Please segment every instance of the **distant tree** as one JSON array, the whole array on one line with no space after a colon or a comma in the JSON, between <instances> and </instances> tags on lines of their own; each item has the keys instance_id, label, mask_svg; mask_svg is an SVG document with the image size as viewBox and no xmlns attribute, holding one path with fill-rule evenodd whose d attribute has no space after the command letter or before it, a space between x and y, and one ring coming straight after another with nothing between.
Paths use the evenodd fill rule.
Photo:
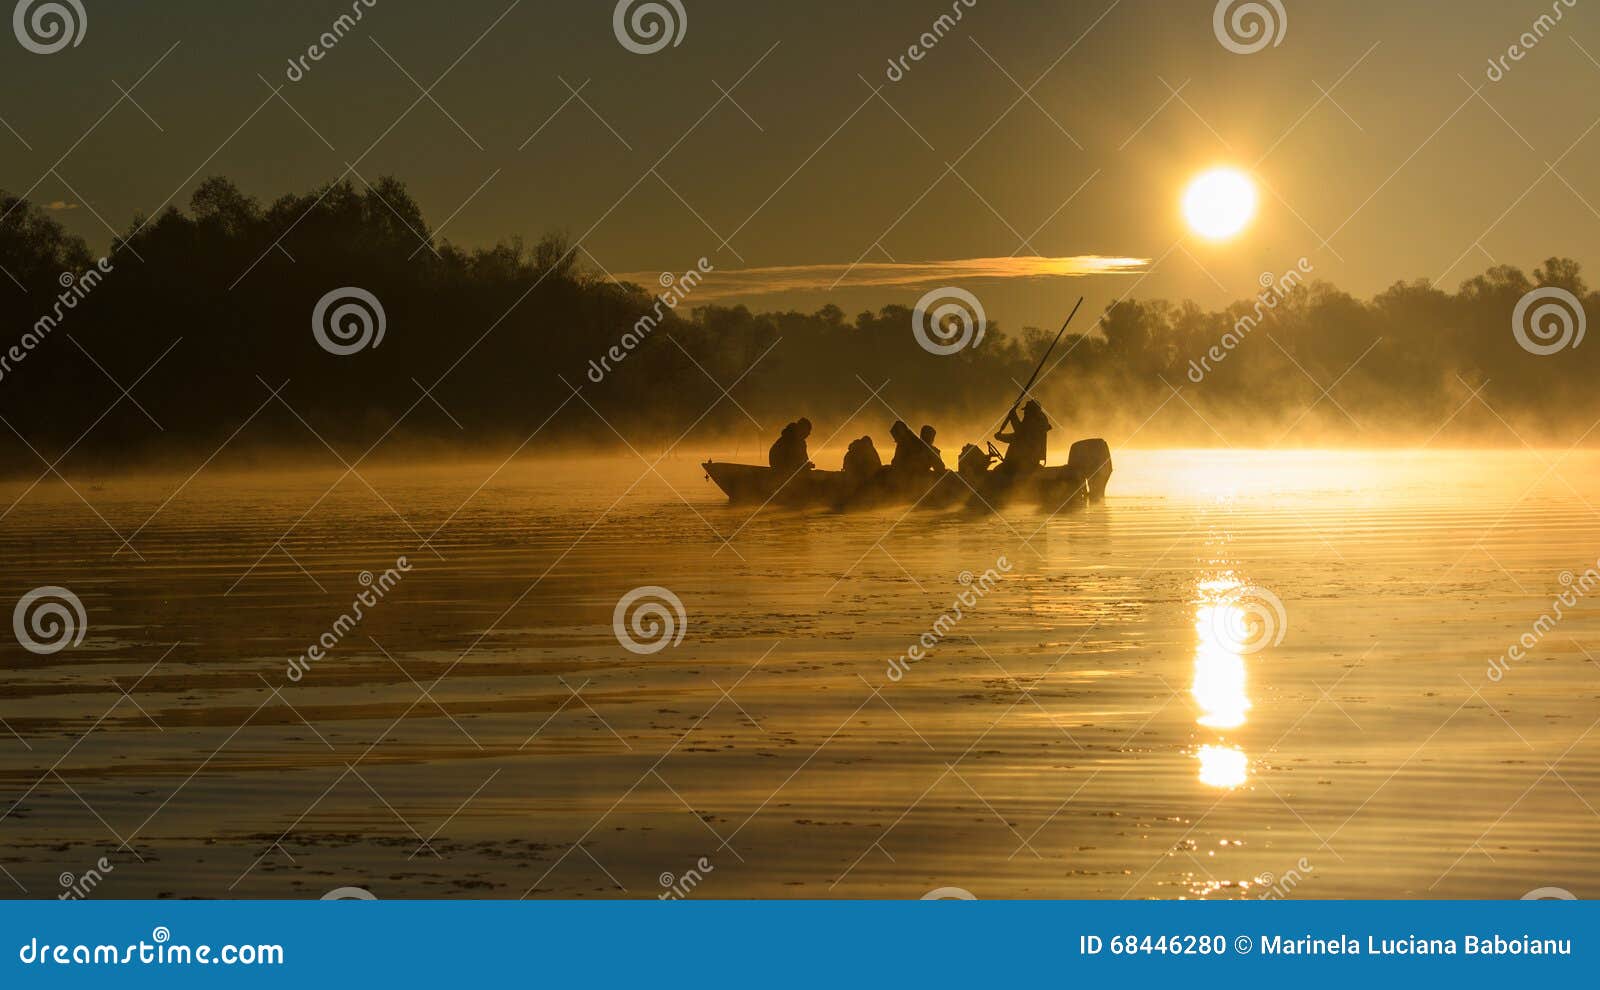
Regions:
<instances>
[{"instance_id":1,"label":"distant tree","mask_svg":"<svg viewBox=\"0 0 1600 990\"><path fill-rule=\"evenodd\" d=\"M86 243L80 238L67 234L56 220L27 200L0 192L0 266L17 282L30 288L55 281L62 272L79 272L92 262L93 257Z\"/></svg>"},{"instance_id":2,"label":"distant tree","mask_svg":"<svg viewBox=\"0 0 1600 990\"><path fill-rule=\"evenodd\" d=\"M261 218L260 205L252 198L245 196L230 180L220 177L212 177L203 181L191 197L191 211L197 223L203 227L214 227L222 237L241 237L252 231Z\"/></svg>"},{"instance_id":3,"label":"distant tree","mask_svg":"<svg viewBox=\"0 0 1600 990\"><path fill-rule=\"evenodd\" d=\"M1568 290L1580 298L1588 293L1588 289L1581 275L1581 267L1577 261L1567 258L1551 257L1543 265L1535 270L1534 277L1540 286L1555 286Z\"/></svg>"},{"instance_id":4,"label":"distant tree","mask_svg":"<svg viewBox=\"0 0 1600 990\"><path fill-rule=\"evenodd\" d=\"M658 285L621 285L582 264L584 253L563 233L469 249L440 239L399 180L342 181L262 205L224 177L201 182L185 206L135 220L110 248L115 270L82 296L18 361L7 350L51 311L66 273L80 274L95 262L89 247L31 202L0 194L0 321L9 368L0 382L0 414L41 451L71 450L68 467L208 452L223 444L361 451L376 442L584 444L609 447L679 439L686 431L751 431L750 416L772 427L808 414L824 437L852 413L937 424L998 418L1055 337L1055 328L988 326L981 344L950 355L932 355L915 341L911 309L897 302L852 318L832 303L810 311L767 312L715 304L661 311ZM1535 286L1560 286L1582 300L1590 324L1600 308L1576 261L1556 256L1532 272L1498 264L1449 292L1423 281L1398 282L1366 301L1322 283L1300 287L1267 308L1254 298L1211 311L1192 303L1125 299L1108 306L1097 325L1081 319L1059 344L1034 392L1058 422L1097 431L1122 416L1134 428L1163 408L1175 410L1202 443L1240 421L1239 443L1259 435L1258 424L1314 418L1360 437L1354 423L1432 428L1479 414L1494 430L1590 426L1600 347L1589 345L1542 357L1523 348L1513 334L1512 312ZM328 352L312 333L311 316L320 299L354 286L381 300L387 329L381 344L349 357ZM97 364L127 383L166 354L134 391L161 431L111 385ZM0 446L0 471L38 470L36 455L16 443ZM295 413L258 411L270 387L285 383ZM885 381L884 402L861 405ZM435 403L422 398L413 379L431 389ZM1196 382L1192 361L1209 365Z\"/></svg>"}]
</instances>

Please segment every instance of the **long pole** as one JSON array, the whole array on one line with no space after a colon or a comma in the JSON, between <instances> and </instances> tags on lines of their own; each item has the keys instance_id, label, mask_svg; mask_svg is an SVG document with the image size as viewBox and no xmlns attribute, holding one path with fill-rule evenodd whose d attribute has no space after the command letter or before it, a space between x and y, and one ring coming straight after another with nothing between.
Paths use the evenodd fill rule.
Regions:
<instances>
[{"instance_id":1,"label":"long pole","mask_svg":"<svg viewBox=\"0 0 1600 990\"><path fill-rule=\"evenodd\" d=\"M1037 379L1050 355L1072 321L1085 299L1081 296L1050 346L1046 351L1032 375L1022 389L1007 415L1007 420L1015 412Z\"/></svg>"}]
</instances>

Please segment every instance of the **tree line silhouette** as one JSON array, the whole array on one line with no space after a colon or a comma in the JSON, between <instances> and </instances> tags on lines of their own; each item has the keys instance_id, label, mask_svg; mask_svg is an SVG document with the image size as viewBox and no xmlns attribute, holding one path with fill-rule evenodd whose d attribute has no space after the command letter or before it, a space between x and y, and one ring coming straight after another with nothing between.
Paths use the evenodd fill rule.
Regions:
<instances>
[{"instance_id":1,"label":"tree line silhouette","mask_svg":"<svg viewBox=\"0 0 1600 990\"><path fill-rule=\"evenodd\" d=\"M666 316L597 384L585 372L657 305L658 285L620 285L580 264L581 253L561 234L468 250L438 238L402 182L338 183L262 205L222 177L201 183L187 207L135 219L100 266L88 245L31 202L0 195L0 417L0 471L29 475L65 454L67 467L117 465L207 455L227 440L241 450L320 450L318 435L350 459L382 439L380 450L505 450L544 425L531 449L658 447L693 427L695 438L756 434L751 415L773 433L785 421L808 414L825 437L887 380L894 413L913 422L984 424L998 419L1053 337L1055 329L989 327L980 346L947 357L928 353L915 342L910 308L893 304L852 318L833 304L807 314L685 302ZM1537 356L1518 343L1511 326L1519 301L1537 286L1561 287L1581 300L1585 317L1600 310L1575 261L1553 257L1532 273L1498 265L1449 292L1421 281L1401 282L1366 300L1319 281L1294 289L1245 336L1236 330L1258 304L1247 299L1215 312L1187 303L1123 300L1106 307L1097 325L1063 339L1036 394L1070 434L1257 447L1279 441L1425 439L1445 422L1498 442L1573 440L1593 421L1600 343ZM317 301L344 285L360 287L381 300L388 326L381 344L347 357L329 353L310 332ZM1192 365L1232 332L1237 343L1196 382ZM110 267L99 280L79 282L73 304L63 307L63 277ZM864 411L871 423L897 418L874 401Z\"/></svg>"}]
</instances>

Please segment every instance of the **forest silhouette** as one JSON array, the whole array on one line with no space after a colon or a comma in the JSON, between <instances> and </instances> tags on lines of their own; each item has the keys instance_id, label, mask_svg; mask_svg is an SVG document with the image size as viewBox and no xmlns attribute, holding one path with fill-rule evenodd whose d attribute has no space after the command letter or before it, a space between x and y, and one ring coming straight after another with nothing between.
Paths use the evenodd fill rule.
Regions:
<instances>
[{"instance_id":1,"label":"forest silhouette","mask_svg":"<svg viewBox=\"0 0 1600 990\"><path fill-rule=\"evenodd\" d=\"M585 372L657 305L658 286L620 285L581 264L582 253L560 234L468 250L437 237L401 181L341 182L263 206L222 177L198 187L187 207L136 220L109 250L109 271L40 333L64 293L62 276L95 269L97 255L32 202L0 195L0 310L3 314L0 471L29 475L70 452L69 465L103 467L208 455L225 442L238 449L320 450L319 435L351 459L372 444L471 450L520 443L545 423L531 449L615 449L671 441L693 427L697 436L756 434L747 413L772 428L807 414L827 436L888 380L885 397L908 421L979 423L999 420L1056 331L988 326L980 346L949 356L930 355L912 336L912 309L895 304L851 318L834 304L812 312L755 312L744 306L696 305L691 294L597 383ZM1203 445L1264 446L1276 442L1429 440L1443 428L1479 430L1485 442L1573 442L1591 425L1600 346L1578 346L1545 357L1529 353L1511 333L1520 298L1539 285L1566 288L1594 315L1600 307L1573 260L1552 257L1531 274L1499 265L1447 292L1422 281L1399 282L1368 300L1319 281L1296 288L1196 383L1192 367L1258 306L1252 299L1212 312L1191 303L1125 300L1106 307L1098 324L1063 338L1035 394L1072 436L1135 432L1160 409L1173 415L1142 435ZM311 333L311 315L321 297L342 286L360 286L381 300L388 322L382 345L348 356L330 354ZM887 409L869 404L867 414L890 421ZM268 398L285 380L284 407Z\"/></svg>"}]
</instances>

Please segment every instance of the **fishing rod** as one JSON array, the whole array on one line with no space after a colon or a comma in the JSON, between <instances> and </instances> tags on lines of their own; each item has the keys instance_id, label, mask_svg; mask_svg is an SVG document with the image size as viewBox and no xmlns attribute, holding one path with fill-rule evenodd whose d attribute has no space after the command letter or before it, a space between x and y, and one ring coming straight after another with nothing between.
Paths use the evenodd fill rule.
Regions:
<instances>
[{"instance_id":1,"label":"fishing rod","mask_svg":"<svg viewBox=\"0 0 1600 990\"><path fill-rule=\"evenodd\" d=\"M1066 331L1085 299L1081 296L1055 338L1045 353L1032 375L1022 389L1007 415L1007 420L1014 414L1031 388L1035 383L1044 365Z\"/></svg>"}]
</instances>

